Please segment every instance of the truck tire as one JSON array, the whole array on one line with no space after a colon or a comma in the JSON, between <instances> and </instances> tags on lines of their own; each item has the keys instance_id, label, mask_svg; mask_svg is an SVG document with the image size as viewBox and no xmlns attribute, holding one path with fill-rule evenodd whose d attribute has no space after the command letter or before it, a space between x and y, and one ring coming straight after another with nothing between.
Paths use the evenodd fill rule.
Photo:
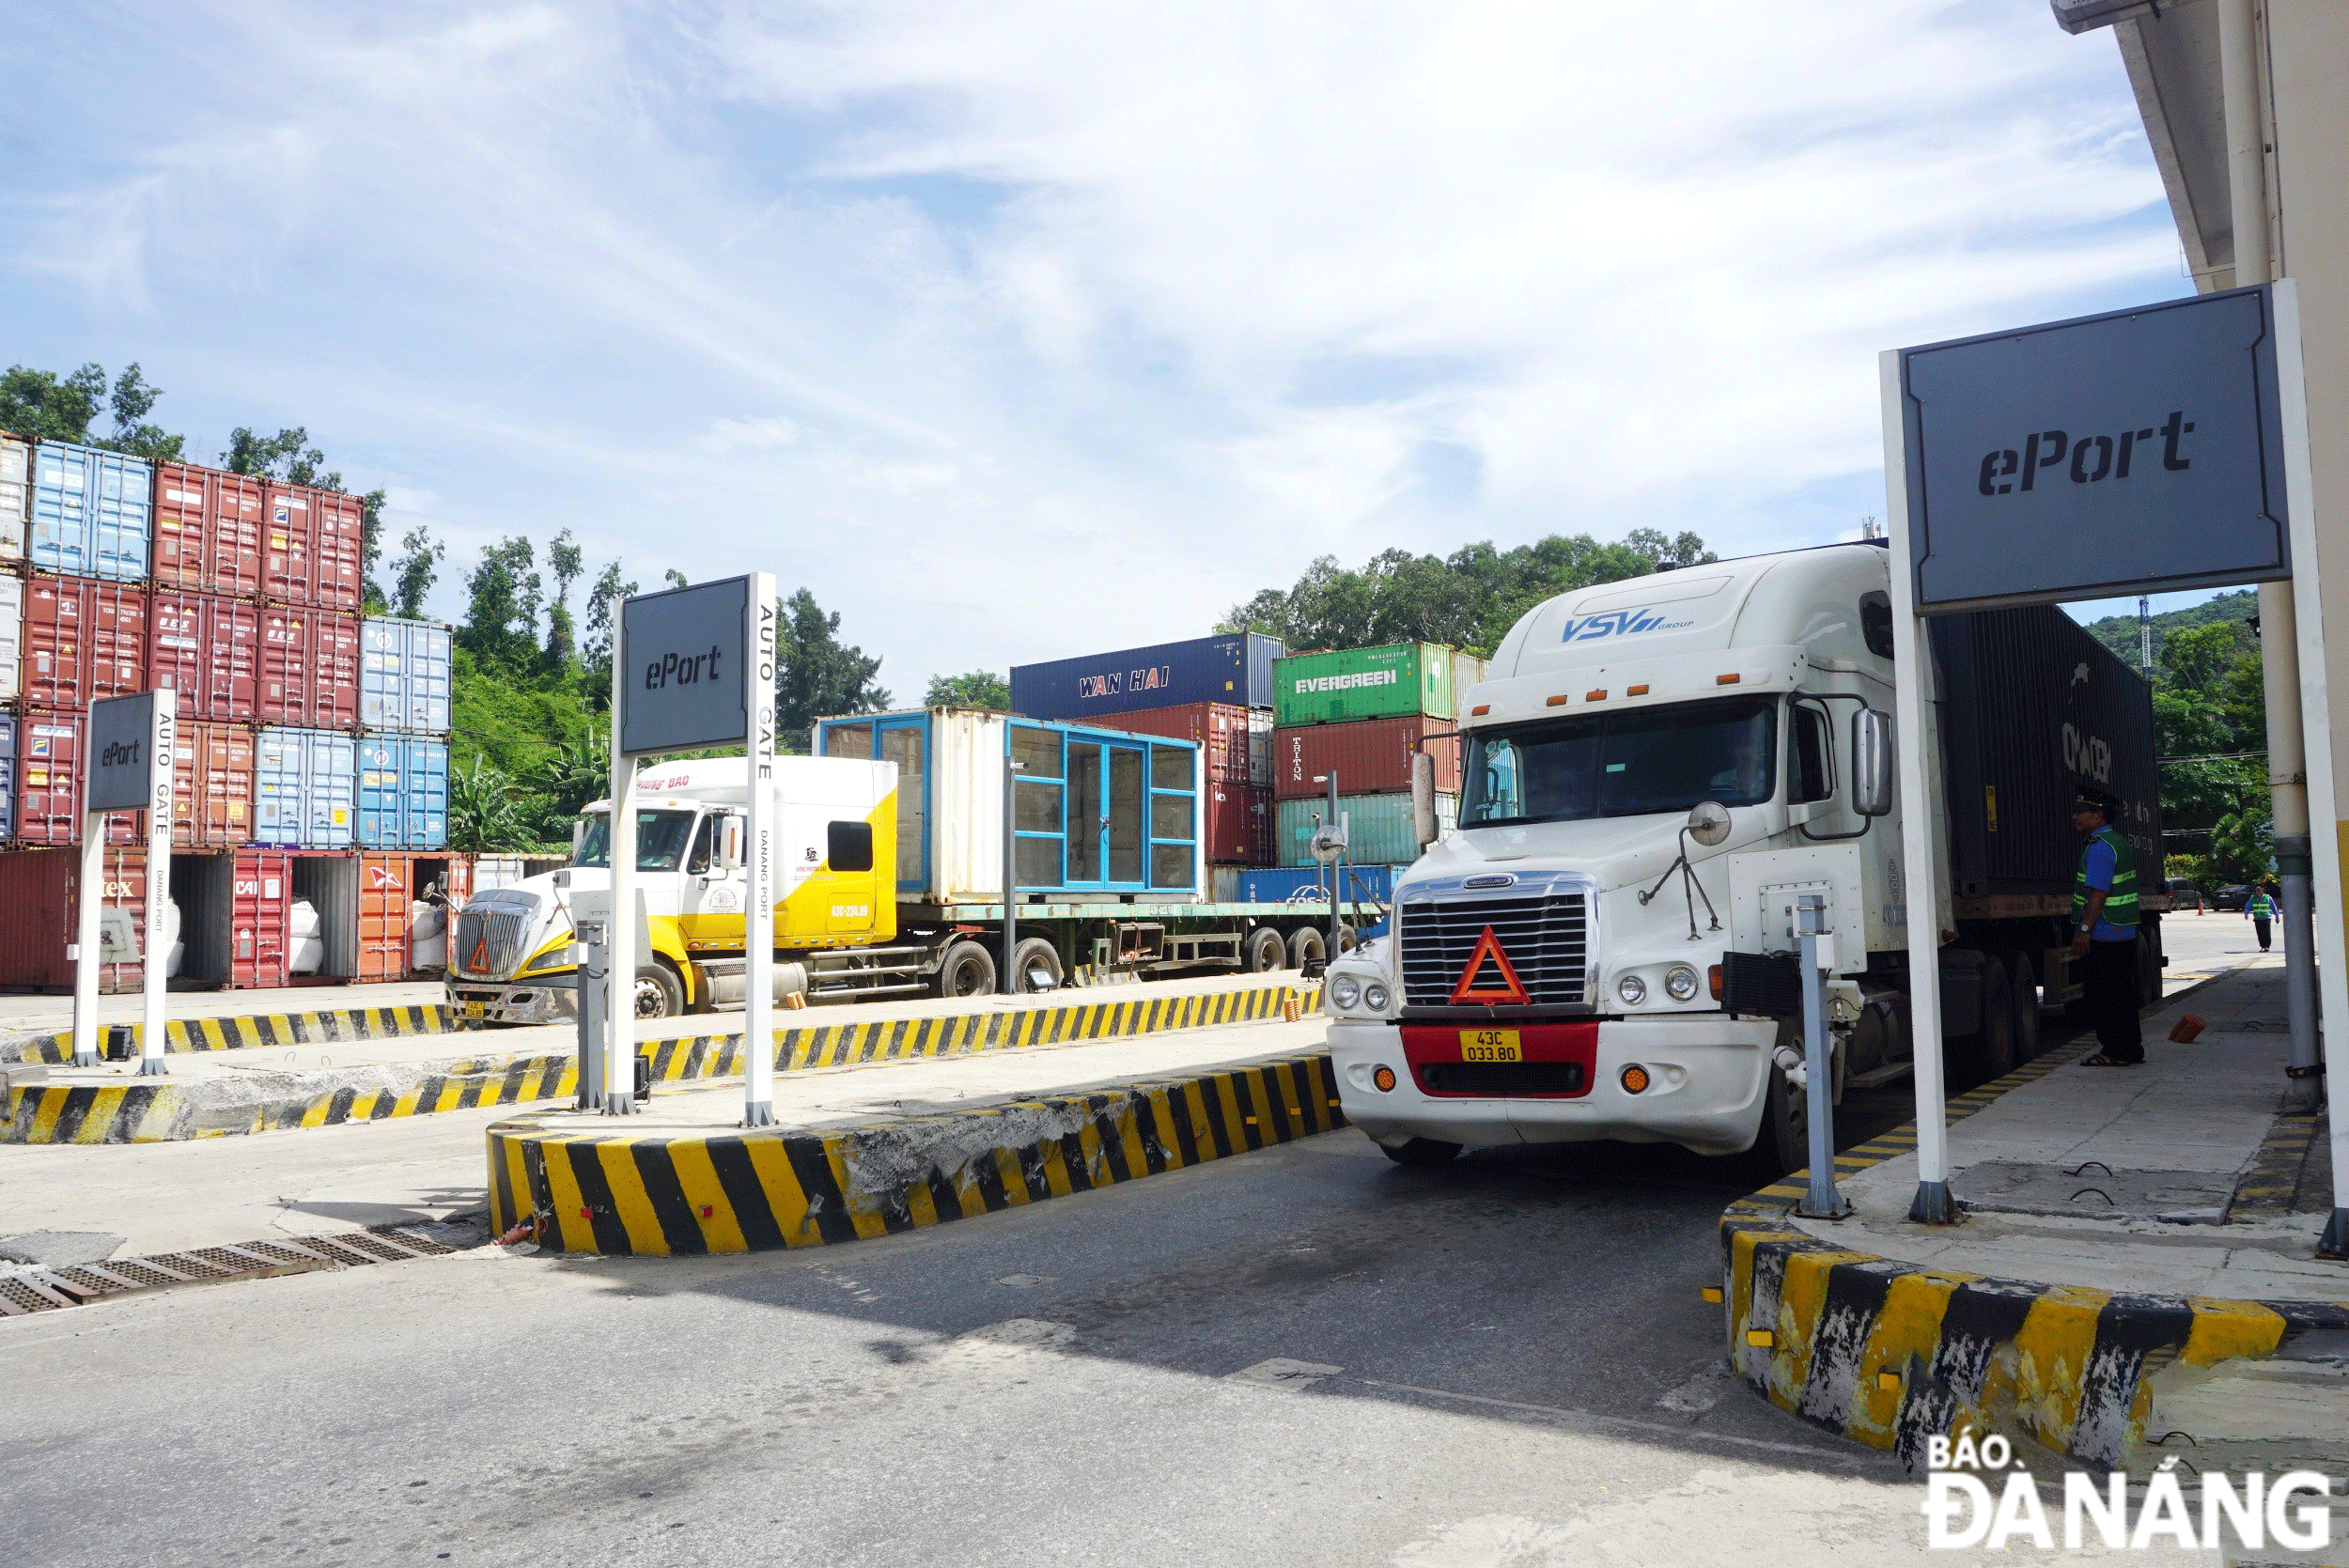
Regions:
<instances>
[{"instance_id":1,"label":"truck tire","mask_svg":"<svg viewBox=\"0 0 2349 1568\"><path fill-rule=\"evenodd\" d=\"M2162 990L2162 969L2157 946L2146 926L2141 924L2137 941L2140 1009L2153 1007L2158 1003Z\"/></svg>"},{"instance_id":2,"label":"truck tire","mask_svg":"<svg viewBox=\"0 0 2349 1568\"><path fill-rule=\"evenodd\" d=\"M1339 929L1339 954L1350 953L1361 943L1357 929L1350 924L1341 924Z\"/></svg>"},{"instance_id":3,"label":"truck tire","mask_svg":"<svg viewBox=\"0 0 2349 1568\"><path fill-rule=\"evenodd\" d=\"M665 965L656 960L641 965L636 971L634 990L634 1017L640 1019L681 1017L685 1010L683 986L677 974Z\"/></svg>"},{"instance_id":4,"label":"truck tire","mask_svg":"<svg viewBox=\"0 0 2349 1568\"><path fill-rule=\"evenodd\" d=\"M1243 947L1243 967L1247 972L1264 973L1279 970L1286 965L1287 944L1278 930L1268 926L1259 926L1249 934Z\"/></svg>"},{"instance_id":5,"label":"truck tire","mask_svg":"<svg viewBox=\"0 0 2349 1568\"><path fill-rule=\"evenodd\" d=\"M1796 1089L1784 1071L1772 1063L1768 1067L1761 1122L1754 1143L1745 1155L1735 1157L1741 1166L1740 1175L1760 1188L1805 1167L1809 1158L1808 1098L1805 1093ZM1798 1044L1798 1031L1790 1025L1781 1026L1781 1039Z\"/></svg>"},{"instance_id":6,"label":"truck tire","mask_svg":"<svg viewBox=\"0 0 2349 1568\"><path fill-rule=\"evenodd\" d=\"M2042 1051L2039 988L2028 956L2017 953L2009 959L2012 970L2015 1059L2018 1065L2033 1060Z\"/></svg>"},{"instance_id":7,"label":"truck tire","mask_svg":"<svg viewBox=\"0 0 2349 1568\"><path fill-rule=\"evenodd\" d=\"M1990 953L1973 973L1980 989L1977 1000L1979 1026L1973 1033L1948 1041L1947 1061L1952 1089L1959 1092L1971 1090L2013 1071L2017 1063L2011 971L1999 955Z\"/></svg>"},{"instance_id":8,"label":"truck tire","mask_svg":"<svg viewBox=\"0 0 2349 1568\"><path fill-rule=\"evenodd\" d=\"M1019 941L1014 953L1013 969L1015 989L1021 992L1035 993L1056 990L1063 985L1064 973L1059 955L1051 942L1042 938L1028 938Z\"/></svg>"},{"instance_id":9,"label":"truck tire","mask_svg":"<svg viewBox=\"0 0 2349 1568\"><path fill-rule=\"evenodd\" d=\"M950 999L993 994L997 989L997 973L993 954L984 945L974 940L961 939L954 942L946 950L938 971L936 983L939 996Z\"/></svg>"},{"instance_id":10,"label":"truck tire","mask_svg":"<svg viewBox=\"0 0 2349 1568\"><path fill-rule=\"evenodd\" d=\"M1301 970L1309 963L1325 959L1327 953L1325 935L1320 928L1314 926L1300 926L1289 936L1287 945L1291 967Z\"/></svg>"},{"instance_id":11,"label":"truck tire","mask_svg":"<svg viewBox=\"0 0 2349 1568\"><path fill-rule=\"evenodd\" d=\"M1403 1166L1416 1168L1440 1167L1451 1164L1462 1153L1462 1146L1452 1142L1418 1138L1413 1138L1399 1145L1380 1144L1381 1151L1392 1161Z\"/></svg>"}]
</instances>

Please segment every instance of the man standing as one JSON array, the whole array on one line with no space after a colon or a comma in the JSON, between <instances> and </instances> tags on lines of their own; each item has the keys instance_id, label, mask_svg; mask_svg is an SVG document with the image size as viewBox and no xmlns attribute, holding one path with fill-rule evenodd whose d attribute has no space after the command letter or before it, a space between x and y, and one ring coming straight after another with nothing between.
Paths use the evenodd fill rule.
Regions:
<instances>
[{"instance_id":1,"label":"man standing","mask_svg":"<svg viewBox=\"0 0 2349 1568\"><path fill-rule=\"evenodd\" d=\"M2133 846L2111 823L2108 802L2082 794L2071 811L2074 830L2087 837L2075 884L2073 954L2081 961L2084 1000L2102 1049L2083 1061L2086 1065L2119 1066L2141 1064L2144 1056L2139 1017L2138 941L2139 900Z\"/></svg>"},{"instance_id":2,"label":"man standing","mask_svg":"<svg viewBox=\"0 0 2349 1568\"><path fill-rule=\"evenodd\" d=\"M2270 952L2273 921L2275 916L2275 902L2263 885L2245 904L2245 916L2253 922L2261 952Z\"/></svg>"}]
</instances>

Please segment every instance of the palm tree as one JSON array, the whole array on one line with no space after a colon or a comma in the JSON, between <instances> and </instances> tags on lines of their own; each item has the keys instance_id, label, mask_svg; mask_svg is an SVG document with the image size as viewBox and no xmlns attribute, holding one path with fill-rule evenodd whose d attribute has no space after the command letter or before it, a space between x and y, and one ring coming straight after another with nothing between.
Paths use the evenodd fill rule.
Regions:
<instances>
[{"instance_id":1,"label":"palm tree","mask_svg":"<svg viewBox=\"0 0 2349 1568\"><path fill-rule=\"evenodd\" d=\"M521 815L512 779L477 752L464 768L451 769L448 784L449 840L452 847L479 853L526 848L529 836Z\"/></svg>"}]
</instances>

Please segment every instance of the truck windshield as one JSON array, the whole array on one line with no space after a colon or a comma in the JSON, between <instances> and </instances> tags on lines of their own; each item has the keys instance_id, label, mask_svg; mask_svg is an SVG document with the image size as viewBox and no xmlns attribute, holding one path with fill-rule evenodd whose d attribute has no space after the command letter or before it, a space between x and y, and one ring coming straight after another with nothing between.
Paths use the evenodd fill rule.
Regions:
<instances>
[{"instance_id":1,"label":"truck windshield","mask_svg":"<svg viewBox=\"0 0 2349 1568\"><path fill-rule=\"evenodd\" d=\"M637 869L645 871L666 871L678 869L696 814L692 812L646 810L637 813ZM575 863L581 866L610 866L610 815L600 811L587 818L587 827Z\"/></svg>"},{"instance_id":2,"label":"truck windshield","mask_svg":"<svg viewBox=\"0 0 2349 1568\"><path fill-rule=\"evenodd\" d=\"M1726 805L1752 805L1771 799L1775 785L1776 699L1750 696L1548 722L1470 736L1460 828L1676 813L1707 800Z\"/></svg>"}]
</instances>

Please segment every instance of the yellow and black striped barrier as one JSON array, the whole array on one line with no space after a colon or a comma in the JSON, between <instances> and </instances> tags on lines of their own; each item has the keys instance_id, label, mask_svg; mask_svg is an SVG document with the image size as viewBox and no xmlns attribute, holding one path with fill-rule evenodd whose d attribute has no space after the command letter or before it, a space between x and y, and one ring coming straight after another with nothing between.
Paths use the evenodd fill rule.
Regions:
<instances>
[{"instance_id":1,"label":"yellow and black striped barrier","mask_svg":"<svg viewBox=\"0 0 2349 1568\"><path fill-rule=\"evenodd\" d=\"M444 1002L398 1006L362 1007L168 1020L165 1026L167 1054L395 1038L453 1032L457 1025L451 1010ZM73 1050L70 1030L0 1039L0 1060L55 1065L70 1063ZM101 1041L115 1028L128 1028L134 1046L142 1043L143 1025L132 1023L100 1025Z\"/></svg>"},{"instance_id":2,"label":"yellow and black striped barrier","mask_svg":"<svg viewBox=\"0 0 2349 1568\"><path fill-rule=\"evenodd\" d=\"M693 1255L840 1244L977 1216L1200 1164L1345 1126L1328 1055L1314 1054L942 1114L801 1131L719 1130L629 1136L598 1120L549 1111L492 1126L487 1135L492 1224L501 1234L526 1221L549 1250L612 1254Z\"/></svg>"}]
</instances>

